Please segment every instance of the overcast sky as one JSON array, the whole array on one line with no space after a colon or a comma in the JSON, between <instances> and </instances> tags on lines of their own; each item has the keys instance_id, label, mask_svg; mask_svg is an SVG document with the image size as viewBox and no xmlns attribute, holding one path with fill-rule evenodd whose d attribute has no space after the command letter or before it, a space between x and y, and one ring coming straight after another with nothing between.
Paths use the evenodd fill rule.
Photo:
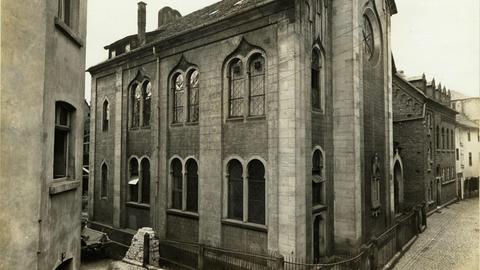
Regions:
<instances>
[{"instance_id":1,"label":"overcast sky","mask_svg":"<svg viewBox=\"0 0 480 270\"><path fill-rule=\"evenodd\" d=\"M449 88L471 96L480 96L480 0L396 0L399 13L393 16L392 23L392 35L393 51L397 69L404 70L407 76L421 75L424 71L428 79L435 77L436 81ZM87 58L87 68L107 59L107 53L102 47L124 37L137 32L137 0L90 0L88 5ZM194 1L176 0L144 0L147 4L147 31L151 31L157 28L157 11L164 6L169 6L180 11L183 16L187 14L218 1L219 0L198 0ZM90 75L86 73L86 98L90 101Z\"/></svg>"}]
</instances>

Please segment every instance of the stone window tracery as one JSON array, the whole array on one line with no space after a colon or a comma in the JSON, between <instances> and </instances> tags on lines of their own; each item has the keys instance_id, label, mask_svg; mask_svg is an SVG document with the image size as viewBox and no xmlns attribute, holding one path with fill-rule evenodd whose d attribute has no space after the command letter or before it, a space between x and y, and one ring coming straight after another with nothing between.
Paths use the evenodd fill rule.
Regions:
<instances>
[{"instance_id":1,"label":"stone window tracery","mask_svg":"<svg viewBox=\"0 0 480 270\"><path fill-rule=\"evenodd\" d=\"M255 54L250 61L249 74L249 116L260 116L265 114L265 61L261 54Z\"/></svg>"},{"instance_id":2,"label":"stone window tracery","mask_svg":"<svg viewBox=\"0 0 480 270\"><path fill-rule=\"evenodd\" d=\"M170 164L171 186L170 190L171 194L169 208L194 213L198 213L198 166L197 162L194 158L190 158L183 164L180 158L173 158Z\"/></svg>"},{"instance_id":3,"label":"stone window tracery","mask_svg":"<svg viewBox=\"0 0 480 270\"><path fill-rule=\"evenodd\" d=\"M363 42L364 52L368 59L372 58L374 54L375 46L374 34L371 22L367 16L363 16L363 28L362 32L363 36Z\"/></svg>"},{"instance_id":4,"label":"stone window tracery","mask_svg":"<svg viewBox=\"0 0 480 270\"><path fill-rule=\"evenodd\" d=\"M244 77L243 64L241 60L235 59L232 63L230 67L229 76L229 117L239 117L243 116L243 107L244 107L243 103L244 89L245 88L244 83L245 79Z\"/></svg>"},{"instance_id":5,"label":"stone window tracery","mask_svg":"<svg viewBox=\"0 0 480 270\"><path fill-rule=\"evenodd\" d=\"M189 73L188 103L188 121L191 122L198 122L199 118L199 74L198 70L195 70Z\"/></svg>"},{"instance_id":6,"label":"stone window tracery","mask_svg":"<svg viewBox=\"0 0 480 270\"><path fill-rule=\"evenodd\" d=\"M173 123L179 123L183 122L184 112L184 96L185 82L184 78L182 74L178 73L173 78L172 90L173 96Z\"/></svg>"}]
</instances>

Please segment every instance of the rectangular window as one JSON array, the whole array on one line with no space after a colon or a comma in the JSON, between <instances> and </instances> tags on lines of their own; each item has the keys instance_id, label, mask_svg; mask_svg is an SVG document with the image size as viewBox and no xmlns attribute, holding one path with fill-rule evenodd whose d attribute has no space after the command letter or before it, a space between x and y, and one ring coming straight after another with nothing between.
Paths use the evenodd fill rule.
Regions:
<instances>
[{"instance_id":1,"label":"rectangular window","mask_svg":"<svg viewBox=\"0 0 480 270\"><path fill-rule=\"evenodd\" d=\"M460 157L459 156L459 150L457 147L456 152L456 159L458 162Z\"/></svg>"},{"instance_id":2,"label":"rectangular window","mask_svg":"<svg viewBox=\"0 0 480 270\"><path fill-rule=\"evenodd\" d=\"M469 166L471 167L473 163L472 160L472 154L473 153L469 152Z\"/></svg>"},{"instance_id":3,"label":"rectangular window","mask_svg":"<svg viewBox=\"0 0 480 270\"><path fill-rule=\"evenodd\" d=\"M468 140L470 143L471 139L471 134L470 130L467 131Z\"/></svg>"},{"instance_id":4,"label":"rectangular window","mask_svg":"<svg viewBox=\"0 0 480 270\"><path fill-rule=\"evenodd\" d=\"M69 142L69 138L71 127L70 112L67 106L61 103L57 103L56 106L55 120L54 149L54 156L53 169L54 179L63 178L68 176Z\"/></svg>"}]
</instances>

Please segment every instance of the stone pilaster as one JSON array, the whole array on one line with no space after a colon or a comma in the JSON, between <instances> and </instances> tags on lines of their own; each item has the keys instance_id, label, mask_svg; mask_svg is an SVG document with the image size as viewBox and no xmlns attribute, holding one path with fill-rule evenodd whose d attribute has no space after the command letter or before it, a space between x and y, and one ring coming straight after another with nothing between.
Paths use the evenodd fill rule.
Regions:
<instances>
[{"instance_id":1,"label":"stone pilaster","mask_svg":"<svg viewBox=\"0 0 480 270\"><path fill-rule=\"evenodd\" d=\"M362 198L363 188L362 182L363 158L363 98L362 67L361 40L359 28L361 20L360 1L341 0L331 2L333 10L332 25L333 89L334 174L334 227L335 249L340 250L346 250L350 251L354 248L360 246L362 237L362 214L363 202Z\"/></svg>"},{"instance_id":2,"label":"stone pilaster","mask_svg":"<svg viewBox=\"0 0 480 270\"><path fill-rule=\"evenodd\" d=\"M91 94L90 109L90 138L89 161L89 177L88 184L89 188L88 193L88 215L90 220L92 220L94 216L94 204L95 178L95 170L96 162L95 164L96 134L96 99L97 94L96 87L96 76L92 76L91 81Z\"/></svg>"},{"instance_id":3,"label":"stone pilaster","mask_svg":"<svg viewBox=\"0 0 480 270\"><path fill-rule=\"evenodd\" d=\"M117 68L115 75L115 107L114 138L114 156L113 158L114 162L113 195L113 223L114 227L119 228L121 227L121 221L120 217L121 209L121 197L122 169L122 121L123 117L122 110L123 106L122 97L122 68Z\"/></svg>"}]
</instances>

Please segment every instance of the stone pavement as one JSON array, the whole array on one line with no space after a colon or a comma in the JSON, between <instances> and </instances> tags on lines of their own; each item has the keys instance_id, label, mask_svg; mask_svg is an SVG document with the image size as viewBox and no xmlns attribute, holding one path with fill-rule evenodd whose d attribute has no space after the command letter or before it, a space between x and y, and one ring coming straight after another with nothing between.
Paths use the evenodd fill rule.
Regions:
<instances>
[{"instance_id":1,"label":"stone pavement","mask_svg":"<svg viewBox=\"0 0 480 270\"><path fill-rule=\"evenodd\" d=\"M479 242L479 198L473 198L452 204L427 218L427 223L428 227L399 261L393 270L412 270L416 269L421 270L479 270L479 255L480 251Z\"/></svg>"}]
</instances>

